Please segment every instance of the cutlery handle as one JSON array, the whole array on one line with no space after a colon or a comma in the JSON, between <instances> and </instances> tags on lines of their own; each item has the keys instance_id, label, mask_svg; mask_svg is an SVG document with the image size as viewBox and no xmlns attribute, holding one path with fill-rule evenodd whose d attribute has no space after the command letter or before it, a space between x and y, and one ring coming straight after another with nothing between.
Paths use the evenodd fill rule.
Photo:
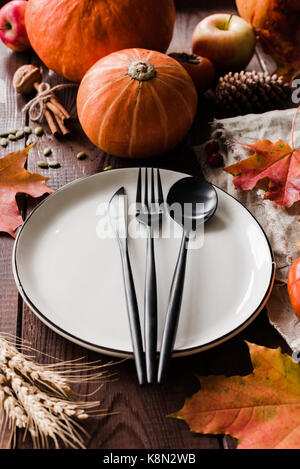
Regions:
<instances>
[{"instance_id":1,"label":"cutlery handle","mask_svg":"<svg viewBox=\"0 0 300 469\"><path fill-rule=\"evenodd\" d=\"M184 284L186 264L187 252L189 238L184 231L183 234L178 258L174 273L170 291L169 301L165 323L164 328L160 354L158 373L158 382L160 383L164 381L166 374L167 368L172 352L175 341L181 306Z\"/></svg>"},{"instance_id":2,"label":"cutlery handle","mask_svg":"<svg viewBox=\"0 0 300 469\"><path fill-rule=\"evenodd\" d=\"M157 341L157 291L156 274L154 250L154 243L152 226L148 227L147 251L146 268L146 272L144 314L145 348L146 363L147 379L148 383L154 383L156 376L156 363Z\"/></svg>"},{"instance_id":3,"label":"cutlery handle","mask_svg":"<svg viewBox=\"0 0 300 469\"><path fill-rule=\"evenodd\" d=\"M127 309L132 343L135 362L139 384L143 386L146 382L145 362L142 339L138 307L135 290L133 277L130 262L127 246L121 248L121 253L123 272Z\"/></svg>"}]
</instances>

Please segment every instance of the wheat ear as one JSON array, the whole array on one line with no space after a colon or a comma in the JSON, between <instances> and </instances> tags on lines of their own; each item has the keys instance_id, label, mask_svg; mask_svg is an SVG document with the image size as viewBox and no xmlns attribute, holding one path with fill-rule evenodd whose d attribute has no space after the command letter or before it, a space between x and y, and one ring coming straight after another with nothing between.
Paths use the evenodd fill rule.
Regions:
<instances>
[{"instance_id":1,"label":"wheat ear","mask_svg":"<svg viewBox=\"0 0 300 469\"><path fill-rule=\"evenodd\" d=\"M78 423L92 415L91 412L99 408L100 403L96 401L87 402L70 400L71 388L69 383L94 381L105 375L98 362L91 363L63 362L47 365L38 364L30 357L23 354L6 338L0 336L0 420L2 427L7 426L13 433L15 442L16 429L24 430L24 439L30 433L35 448L48 448L51 439L54 444L55 448L59 448L61 443L65 446L76 448L84 448L84 442L83 438L84 430ZM26 345L24 349L31 350Z\"/></svg>"}]
</instances>

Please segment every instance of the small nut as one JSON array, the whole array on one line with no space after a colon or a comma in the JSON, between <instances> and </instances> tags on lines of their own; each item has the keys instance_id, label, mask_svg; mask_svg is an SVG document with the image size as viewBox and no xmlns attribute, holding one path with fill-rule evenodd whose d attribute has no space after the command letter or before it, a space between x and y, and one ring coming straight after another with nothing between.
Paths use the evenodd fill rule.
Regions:
<instances>
[{"instance_id":1,"label":"small nut","mask_svg":"<svg viewBox=\"0 0 300 469\"><path fill-rule=\"evenodd\" d=\"M61 166L60 162L56 161L51 161L48 163L50 168L60 168Z\"/></svg>"},{"instance_id":2,"label":"small nut","mask_svg":"<svg viewBox=\"0 0 300 469\"><path fill-rule=\"evenodd\" d=\"M30 135L32 133L32 129L28 126L25 126L23 130L26 135Z\"/></svg>"},{"instance_id":3,"label":"small nut","mask_svg":"<svg viewBox=\"0 0 300 469\"><path fill-rule=\"evenodd\" d=\"M87 154L86 153L82 151L83 152L80 152L76 155L78 160L82 160L86 158L87 156Z\"/></svg>"},{"instance_id":4,"label":"small nut","mask_svg":"<svg viewBox=\"0 0 300 469\"><path fill-rule=\"evenodd\" d=\"M15 73L13 77L13 85L17 92L24 94L31 94L34 90L34 83L41 82L42 78L41 71L39 68L29 64L20 67Z\"/></svg>"},{"instance_id":5,"label":"small nut","mask_svg":"<svg viewBox=\"0 0 300 469\"><path fill-rule=\"evenodd\" d=\"M42 127L40 125L38 128L37 126L34 130L35 135L38 136L42 136L44 133L44 131Z\"/></svg>"},{"instance_id":6,"label":"small nut","mask_svg":"<svg viewBox=\"0 0 300 469\"><path fill-rule=\"evenodd\" d=\"M50 156L52 152L51 148L49 147L48 147L44 149L43 152L44 156Z\"/></svg>"},{"instance_id":7,"label":"small nut","mask_svg":"<svg viewBox=\"0 0 300 469\"><path fill-rule=\"evenodd\" d=\"M20 130L15 133L17 134L15 134L17 139L20 139L24 137L24 131L22 130Z\"/></svg>"},{"instance_id":8,"label":"small nut","mask_svg":"<svg viewBox=\"0 0 300 469\"><path fill-rule=\"evenodd\" d=\"M48 169L49 167L49 166L48 162L40 160L36 162L38 163L37 164L40 168L44 169Z\"/></svg>"}]
</instances>

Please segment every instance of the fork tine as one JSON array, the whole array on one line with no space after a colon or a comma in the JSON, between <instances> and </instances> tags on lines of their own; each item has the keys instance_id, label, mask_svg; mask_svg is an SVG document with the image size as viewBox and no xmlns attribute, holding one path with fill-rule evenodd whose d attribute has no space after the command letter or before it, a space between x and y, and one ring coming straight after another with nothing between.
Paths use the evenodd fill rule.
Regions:
<instances>
[{"instance_id":1,"label":"fork tine","mask_svg":"<svg viewBox=\"0 0 300 469\"><path fill-rule=\"evenodd\" d=\"M144 190L144 203L147 210L149 210L148 201L148 168L145 168L145 173Z\"/></svg>"},{"instance_id":2,"label":"fork tine","mask_svg":"<svg viewBox=\"0 0 300 469\"><path fill-rule=\"evenodd\" d=\"M154 177L154 169L152 166L151 171L151 204L155 204L155 194Z\"/></svg>"},{"instance_id":3,"label":"fork tine","mask_svg":"<svg viewBox=\"0 0 300 469\"><path fill-rule=\"evenodd\" d=\"M157 176L158 194L158 201L160 207L164 202L164 200L162 186L160 174L159 168L157 168Z\"/></svg>"},{"instance_id":4,"label":"fork tine","mask_svg":"<svg viewBox=\"0 0 300 469\"><path fill-rule=\"evenodd\" d=\"M139 168L138 177L137 185L136 198L136 210L140 210L141 204L142 195L141 180L141 168Z\"/></svg>"}]
</instances>

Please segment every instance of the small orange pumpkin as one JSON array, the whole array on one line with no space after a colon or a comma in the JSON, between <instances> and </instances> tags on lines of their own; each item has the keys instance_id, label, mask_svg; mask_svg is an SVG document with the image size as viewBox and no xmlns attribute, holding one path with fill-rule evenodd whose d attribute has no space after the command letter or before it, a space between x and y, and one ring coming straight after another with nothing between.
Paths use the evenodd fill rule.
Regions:
<instances>
[{"instance_id":1,"label":"small orange pumpkin","mask_svg":"<svg viewBox=\"0 0 300 469\"><path fill-rule=\"evenodd\" d=\"M114 155L122 157L150 157L154 155L165 153L179 143L189 130L193 122L197 107L197 93L192 80L186 71L177 61L162 53L143 49L126 49L111 54L98 61L85 75L78 90L77 107L79 120L85 132L92 142L103 150Z\"/></svg>"},{"instance_id":2,"label":"small orange pumpkin","mask_svg":"<svg viewBox=\"0 0 300 469\"><path fill-rule=\"evenodd\" d=\"M175 9L173 0L29 0L26 10L26 27L31 45L40 58L50 69L72 81L80 81L89 68L99 59L117 50L133 47L139 47L163 51L167 49L172 37L175 15Z\"/></svg>"},{"instance_id":3,"label":"small orange pumpkin","mask_svg":"<svg viewBox=\"0 0 300 469\"><path fill-rule=\"evenodd\" d=\"M294 261L289 271L287 286L291 304L295 314L300 320L300 257Z\"/></svg>"}]
</instances>

